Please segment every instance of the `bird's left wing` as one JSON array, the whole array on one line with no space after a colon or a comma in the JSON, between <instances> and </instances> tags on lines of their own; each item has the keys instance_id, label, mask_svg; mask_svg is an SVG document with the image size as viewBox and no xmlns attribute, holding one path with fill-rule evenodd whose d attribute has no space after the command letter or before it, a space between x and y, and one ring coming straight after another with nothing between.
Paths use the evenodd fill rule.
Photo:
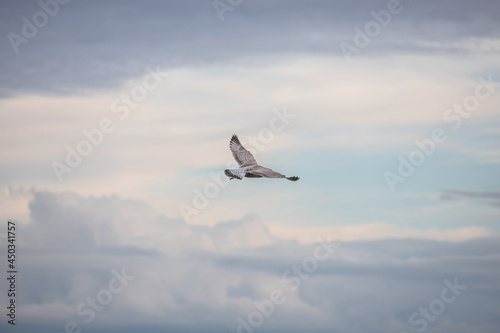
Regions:
<instances>
[{"instance_id":1,"label":"bird's left wing","mask_svg":"<svg viewBox=\"0 0 500 333\"><path fill-rule=\"evenodd\" d=\"M257 163L255 159L251 153L243 147L238 138L234 133L230 141L230 149L233 155L233 156L241 168L242 167L257 165Z\"/></svg>"}]
</instances>

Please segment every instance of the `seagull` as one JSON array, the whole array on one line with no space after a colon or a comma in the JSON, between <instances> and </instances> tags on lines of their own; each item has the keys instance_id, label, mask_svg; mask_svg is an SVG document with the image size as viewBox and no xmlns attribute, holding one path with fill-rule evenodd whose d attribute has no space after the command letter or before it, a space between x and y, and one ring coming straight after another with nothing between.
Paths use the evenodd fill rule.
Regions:
<instances>
[{"instance_id":1,"label":"seagull","mask_svg":"<svg viewBox=\"0 0 500 333\"><path fill-rule=\"evenodd\" d=\"M240 168L236 169L225 169L225 175L231 179L235 178L240 180L244 177L253 178L285 178L291 181L295 181L299 180L299 177L293 176L294 177L289 177L265 167L258 165L252 154L242 146L236 134L233 134L229 146L235 160L239 164Z\"/></svg>"}]
</instances>

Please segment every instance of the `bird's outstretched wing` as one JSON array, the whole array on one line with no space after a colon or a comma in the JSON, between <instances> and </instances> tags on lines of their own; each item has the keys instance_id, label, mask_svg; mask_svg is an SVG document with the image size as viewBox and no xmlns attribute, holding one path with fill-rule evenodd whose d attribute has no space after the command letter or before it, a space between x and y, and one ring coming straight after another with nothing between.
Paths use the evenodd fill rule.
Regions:
<instances>
[{"instance_id":1,"label":"bird's outstretched wing","mask_svg":"<svg viewBox=\"0 0 500 333\"><path fill-rule=\"evenodd\" d=\"M295 176L291 177L287 177L284 175L271 169L260 166L258 166L252 169L246 174L251 173L255 177L276 178L285 178L292 181L296 181L300 178Z\"/></svg>"},{"instance_id":2,"label":"bird's outstretched wing","mask_svg":"<svg viewBox=\"0 0 500 333\"><path fill-rule=\"evenodd\" d=\"M251 153L242 146L237 136L237 135L234 134L231 139L230 142L230 149L233 155L233 156L241 168L242 167L257 165L257 163L255 159Z\"/></svg>"}]
</instances>

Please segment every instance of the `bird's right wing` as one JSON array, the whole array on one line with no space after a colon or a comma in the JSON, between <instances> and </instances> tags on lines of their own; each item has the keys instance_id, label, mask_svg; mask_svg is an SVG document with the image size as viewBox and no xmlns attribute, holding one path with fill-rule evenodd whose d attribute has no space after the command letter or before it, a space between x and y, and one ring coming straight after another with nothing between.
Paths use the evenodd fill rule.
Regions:
<instances>
[{"instance_id":1,"label":"bird's right wing","mask_svg":"<svg viewBox=\"0 0 500 333\"><path fill-rule=\"evenodd\" d=\"M233 155L233 156L241 168L242 167L257 165L257 163L255 159L251 153L242 146L237 136L237 135L234 134L231 139L230 142L230 149Z\"/></svg>"},{"instance_id":2,"label":"bird's right wing","mask_svg":"<svg viewBox=\"0 0 500 333\"><path fill-rule=\"evenodd\" d=\"M269 178L285 178L285 175L282 174L271 169L259 166L260 167L255 168L251 170L251 173L262 177Z\"/></svg>"},{"instance_id":3,"label":"bird's right wing","mask_svg":"<svg viewBox=\"0 0 500 333\"><path fill-rule=\"evenodd\" d=\"M295 181L299 180L299 177L295 176L291 177L287 177L284 175L271 169L264 167L261 166L257 166L248 171L246 177L250 177L247 175L250 173L255 177L276 178L285 178L291 181Z\"/></svg>"}]
</instances>

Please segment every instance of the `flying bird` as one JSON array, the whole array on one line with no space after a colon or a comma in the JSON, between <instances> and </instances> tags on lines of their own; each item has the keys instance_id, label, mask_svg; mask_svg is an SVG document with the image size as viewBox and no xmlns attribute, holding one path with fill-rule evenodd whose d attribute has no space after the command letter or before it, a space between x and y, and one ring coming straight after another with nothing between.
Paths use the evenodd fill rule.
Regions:
<instances>
[{"instance_id":1,"label":"flying bird","mask_svg":"<svg viewBox=\"0 0 500 333\"><path fill-rule=\"evenodd\" d=\"M252 154L242 146L236 134L234 134L231 139L229 147L239 167L238 169L225 169L225 175L231 179L235 178L240 180L244 177L253 178L285 178L291 181L295 181L299 180L299 177L293 176L294 177L289 177L265 167L258 165Z\"/></svg>"}]
</instances>

